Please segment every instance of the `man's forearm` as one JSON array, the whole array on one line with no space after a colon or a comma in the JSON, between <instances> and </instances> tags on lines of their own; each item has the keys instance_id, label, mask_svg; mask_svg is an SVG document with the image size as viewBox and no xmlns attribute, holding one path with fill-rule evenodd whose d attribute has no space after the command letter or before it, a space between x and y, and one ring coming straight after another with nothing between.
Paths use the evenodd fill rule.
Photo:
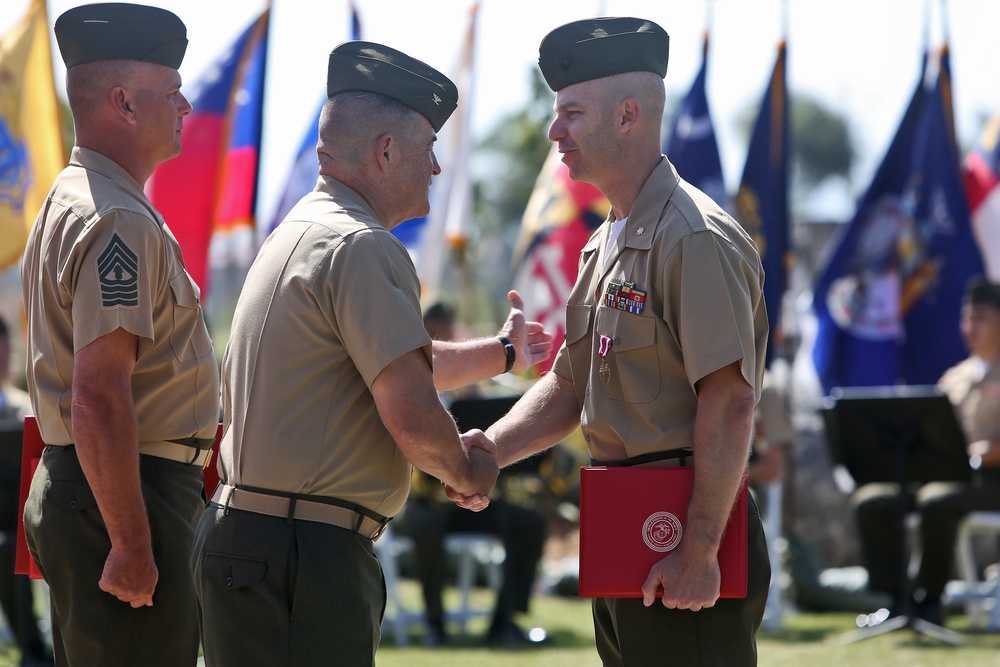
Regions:
<instances>
[{"instance_id":1,"label":"man's forearm","mask_svg":"<svg viewBox=\"0 0 1000 667\"><path fill-rule=\"evenodd\" d=\"M422 351L415 350L391 362L376 378L371 389L381 420L403 454L411 464L453 487L464 495L484 494L490 491L496 476L496 465L491 456L488 461L470 455L463 447L454 421L441 403L433 389L430 371Z\"/></svg>"},{"instance_id":2,"label":"man's forearm","mask_svg":"<svg viewBox=\"0 0 1000 667\"><path fill-rule=\"evenodd\" d=\"M114 401L84 395L73 397L73 429L78 458L98 505L113 545L126 550L136 550L151 548L150 530L141 488L138 446L138 427L131 399Z\"/></svg>"},{"instance_id":3,"label":"man's forearm","mask_svg":"<svg viewBox=\"0 0 1000 667\"><path fill-rule=\"evenodd\" d=\"M504 417L487 429L486 433L497 445L497 459L500 466L504 467L554 445L572 433L580 425L580 409L572 383L550 372L535 383Z\"/></svg>"},{"instance_id":4,"label":"man's forearm","mask_svg":"<svg viewBox=\"0 0 1000 667\"><path fill-rule=\"evenodd\" d=\"M735 497L746 469L752 432L754 401L753 390L737 376L732 384L702 388L700 392L694 429L695 479L687 516L687 528L684 539L692 542L697 541L702 548L717 549L729 518Z\"/></svg>"},{"instance_id":5,"label":"man's forearm","mask_svg":"<svg viewBox=\"0 0 1000 667\"><path fill-rule=\"evenodd\" d=\"M435 388L439 391L447 391L474 384L503 373L506 366L506 353L503 345L497 337L484 338L459 341L433 341L433 375Z\"/></svg>"}]
</instances>

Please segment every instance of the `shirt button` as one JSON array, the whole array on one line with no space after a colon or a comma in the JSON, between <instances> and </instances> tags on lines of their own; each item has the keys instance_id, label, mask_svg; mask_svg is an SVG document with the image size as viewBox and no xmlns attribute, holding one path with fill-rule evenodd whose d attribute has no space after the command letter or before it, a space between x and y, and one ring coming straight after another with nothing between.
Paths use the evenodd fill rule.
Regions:
<instances>
[{"instance_id":1,"label":"shirt button","mask_svg":"<svg viewBox=\"0 0 1000 667\"><path fill-rule=\"evenodd\" d=\"M615 345L619 345L621 342L621 338L616 336L613 341L613 342Z\"/></svg>"},{"instance_id":2,"label":"shirt button","mask_svg":"<svg viewBox=\"0 0 1000 667\"><path fill-rule=\"evenodd\" d=\"M231 588L234 582L234 581L232 576L227 576L226 581L226 586Z\"/></svg>"},{"instance_id":3,"label":"shirt button","mask_svg":"<svg viewBox=\"0 0 1000 667\"><path fill-rule=\"evenodd\" d=\"M69 505L70 509L75 510L78 506L78 501L74 499L69 502Z\"/></svg>"}]
</instances>

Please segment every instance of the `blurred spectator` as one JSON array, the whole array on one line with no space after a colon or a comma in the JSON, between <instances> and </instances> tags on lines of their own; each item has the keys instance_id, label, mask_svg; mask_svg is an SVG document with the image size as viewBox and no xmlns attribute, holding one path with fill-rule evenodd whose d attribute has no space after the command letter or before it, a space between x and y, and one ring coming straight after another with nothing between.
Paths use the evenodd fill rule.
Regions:
<instances>
[{"instance_id":1,"label":"blurred spectator","mask_svg":"<svg viewBox=\"0 0 1000 667\"><path fill-rule=\"evenodd\" d=\"M912 600L904 599L907 565L904 547L906 536L900 511L898 484L867 483L856 491L852 499L858 518L864 556L869 575L869 588L888 593L894 598L889 614L898 616L911 602L918 617L936 624L942 623L940 599L952 571L954 548L958 525L967 513L979 510L1000 511L1000 346L1000 284L975 282L969 286L962 309L960 328L971 356L945 372L938 384L953 404L967 440L970 460L975 470L972 483L930 482L912 490L910 507L921 515L922 554Z\"/></svg>"},{"instance_id":2,"label":"blurred spectator","mask_svg":"<svg viewBox=\"0 0 1000 667\"><path fill-rule=\"evenodd\" d=\"M21 667L54 664L51 652L43 642L34 607L32 584L27 575L14 575L16 534L18 522L20 467L18 457L10 458L3 456L0 460L0 491L3 514L0 518L0 604L21 653ZM11 343L6 322L0 317L0 430L21 433L25 416L30 413L30 401L27 393L13 384L10 378Z\"/></svg>"}]
</instances>

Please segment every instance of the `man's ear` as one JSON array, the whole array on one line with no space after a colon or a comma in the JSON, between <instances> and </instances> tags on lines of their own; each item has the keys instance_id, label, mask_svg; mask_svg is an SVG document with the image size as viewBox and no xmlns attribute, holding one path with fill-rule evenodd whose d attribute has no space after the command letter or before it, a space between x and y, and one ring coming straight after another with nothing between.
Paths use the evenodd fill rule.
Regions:
<instances>
[{"instance_id":1,"label":"man's ear","mask_svg":"<svg viewBox=\"0 0 1000 667\"><path fill-rule=\"evenodd\" d=\"M376 161L381 171L388 172L391 166L395 164L396 160L396 143L391 133L385 133L377 138L373 146Z\"/></svg>"},{"instance_id":2,"label":"man's ear","mask_svg":"<svg viewBox=\"0 0 1000 667\"><path fill-rule=\"evenodd\" d=\"M624 100L619 106L619 126L622 131L629 131L635 124L639 118L641 113L641 108L638 101L631 97Z\"/></svg>"},{"instance_id":3,"label":"man's ear","mask_svg":"<svg viewBox=\"0 0 1000 667\"><path fill-rule=\"evenodd\" d=\"M124 87L114 87L110 93L111 103L116 113L128 122L132 124L136 123L135 114L130 99L129 93Z\"/></svg>"}]
</instances>

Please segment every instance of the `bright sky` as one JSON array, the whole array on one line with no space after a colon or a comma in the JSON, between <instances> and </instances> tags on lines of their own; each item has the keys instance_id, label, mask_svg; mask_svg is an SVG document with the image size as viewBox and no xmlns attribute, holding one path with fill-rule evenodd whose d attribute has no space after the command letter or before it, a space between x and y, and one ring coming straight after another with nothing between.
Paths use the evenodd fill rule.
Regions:
<instances>
[{"instance_id":1,"label":"bright sky","mask_svg":"<svg viewBox=\"0 0 1000 667\"><path fill-rule=\"evenodd\" d=\"M863 188L889 143L916 81L925 30L925 3L915 0L718 0L712 3L712 41L709 66L709 98L720 143L727 185L736 188L747 150L735 119L746 106L758 104L772 67L782 29L782 5L787 6L789 88L813 95L848 117L861 155L852 186ZM503 114L520 108L527 99L530 70L537 65L537 46L546 33L565 22L600 15L630 15L655 20L672 36L667 80L668 95L679 97L687 91L700 63L701 36L707 17L706 0L482 0L476 58L477 87L472 98L474 133L482 137ZM293 157L325 91L327 56L334 46L350 37L348 1L274 0L269 57L260 215L269 220ZM1000 3L995 0L930 0L932 47L942 42L942 6L947 6L958 133L962 143L969 145L978 134L983 117L1000 110L996 52L996 26L1000 25ZM424 61L447 74L453 71L472 0L358 0L364 39L385 43ZM146 0L175 12L187 24L190 45L180 72L188 89L264 7L266 0ZM1 33L24 13L30 0L5 0L0 15ZM85 3L80 0L49 0L50 23L68 8ZM63 68L56 52L57 89L62 89ZM470 102L466 91L460 91L462 105Z\"/></svg>"}]
</instances>

